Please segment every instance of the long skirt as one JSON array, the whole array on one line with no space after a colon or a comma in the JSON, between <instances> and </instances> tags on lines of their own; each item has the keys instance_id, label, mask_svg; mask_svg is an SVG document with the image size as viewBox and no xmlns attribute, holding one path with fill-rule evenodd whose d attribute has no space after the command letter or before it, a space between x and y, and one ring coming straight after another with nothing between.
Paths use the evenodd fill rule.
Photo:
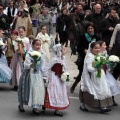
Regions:
<instances>
[{"instance_id":1,"label":"long skirt","mask_svg":"<svg viewBox=\"0 0 120 120\"><path fill-rule=\"evenodd\" d=\"M55 107L50 105L49 96L46 88L46 93L44 106L45 108L57 110L62 110L66 109L69 105L65 107Z\"/></svg>"},{"instance_id":2,"label":"long skirt","mask_svg":"<svg viewBox=\"0 0 120 120\"><path fill-rule=\"evenodd\" d=\"M18 98L19 104L24 105L22 104L27 105L28 105L29 100L30 88L30 70L24 70L24 71L21 76L20 79L18 89Z\"/></svg>"},{"instance_id":3,"label":"long skirt","mask_svg":"<svg viewBox=\"0 0 120 120\"><path fill-rule=\"evenodd\" d=\"M22 73L23 69L23 64L20 58L20 54L17 52L16 52L13 57L11 61L10 67L13 72L11 82L10 80L10 85L14 86L18 86L19 84L20 77Z\"/></svg>"},{"instance_id":4,"label":"long skirt","mask_svg":"<svg viewBox=\"0 0 120 120\"><path fill-rule=\"evenodd\" d=\"M28 70L24 70L23 74L21 76L18 89L18 98L19 104L23 105L27 105L32 108L40 108L43 104L44 106L45 93L44 82L42 78L43 78L41 72L42 71L38 71L38 73L34 73L32 68L30 71L30 69Z\"/></svg>"},{"instance_id":5,"label":"long skirt","mask_svg":"<svg viewBox=\"0 0 120 120\"><path fill-rule=\"evenodd\" d=\"M81 102L87 105L92 108L98 108L112 106L113 104L112 98L110 97L103 100L98 100L93 98L95 97L87 92L84 92L80 90L79 92L79 96L80 102Z\"/></svg>"}]
</instances>

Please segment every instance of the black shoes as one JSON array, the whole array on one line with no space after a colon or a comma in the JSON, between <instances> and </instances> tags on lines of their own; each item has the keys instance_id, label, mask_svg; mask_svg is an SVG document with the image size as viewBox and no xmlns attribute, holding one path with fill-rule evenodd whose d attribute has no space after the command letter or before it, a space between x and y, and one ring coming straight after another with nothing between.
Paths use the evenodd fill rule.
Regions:
<instances>
[{"instance_id":1,"label":"black shoes","mask_svg":"<svg viewBox=\"0 0 120 120\"><path fill-rule=\"evenodd\" d=\"M18 108L20 112L25 112L24 108L19 105Z\"/></svg>"},{"instance_id":2,"label":"black shoes","mask_svg":"<svg viewBox=\"0 0 120 120\"><path fill-rule=\"evenodd\" d=\"M33 109L32 113L33 111L33 114L38 115L40 115L40 113L37 109Z\"/></svg>"},{"instance_id":3,"label":"black shoes","mask_svg":"<svg viewBox=\"0 0 120 120\"><path fill-rule=\"evenodd\" d=\"M118 106L118 105L114 100L113 102L113 106Z\"/></svg>"},{"instance_id":4,"label":"black shoes","mask_svg":"<svg viewBox=\"0 0 120 120\"><path fill-rule=\"evenodd\" d=\"M63 114L60 112L59 111L55 111L54 114L55 115L61 117L63 117Z\"/></svg>"},{"instance_id":5,"label":"black shoes","mask_svg":"<svg viewBox=\"0 0 120 120\"><path fill-rule=\"evenodd\" d=\"M100 108L100 113L110 112L112 110L109 108L104 107L106 108Z\"/></svg>"},{"instance_id":6,"label":"black shoes","mask_svg":"<svg viewBox=\"0 0 120 120\"><path fill-rule=\"evenodd\" d=\"M88 110L86 107L80 106L80 110L85 111L87 112Z\"/></svg>"}]
</instances>

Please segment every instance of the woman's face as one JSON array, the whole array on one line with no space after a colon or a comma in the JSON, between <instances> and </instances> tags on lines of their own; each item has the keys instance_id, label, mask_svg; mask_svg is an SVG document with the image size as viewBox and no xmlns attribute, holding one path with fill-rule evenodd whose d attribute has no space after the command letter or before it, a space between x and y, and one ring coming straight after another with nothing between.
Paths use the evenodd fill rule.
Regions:
<instances>
[{"instance_id":1,"label":"woman's face","mask_svg":"<svg viewBox=\"0 0 120 120\"><path fill-rule=\"evenodd\" d=\"M90 35L94 33L94 28L91 26L90 25L87 29L88 34Z\"/></svg>"},{"instance_id":2,"label":"woman's face","mask_svg":"<svg viewBox=\"0 0 120 120\"><path fill-rule=\"evenodd\" d=\"M67 15L67 10L65 10L67 9L63 10L63 15Z\"/></svg>"},{"instance_id":3,"label":"woman's face","mask_svg":"<svg viewBox=\"0 0 120 120\"><path fill-rule=\"evenodd\" d=\"M97 55L100 51L100 46L101 45L97 44L92 48L91 47L91 52L95 55Z\"/></svg>"},{"instance_id":4,"label":"woman's face","mask_svg":"<svg viewBox=\"0 0 120 120\"><path fill-rule=\"evenodd\" d=\"M104 42L101 47L101 51L105 51L107 46L106 47L106 43Z\"/></svg>"},{"instance_id":5,"label":"woman's face","mask_svg":"<svg viewBox=\"0 0 120 120\"><path fill-rule=\"evenodd\" d=\"M12 40L16 40L17 39L17 35L15 34L11 34L11 38Z\"/></svg>"},{"instance_id":6,"label":"woman's face","mask_svg":"<svg viewBox=\"0 0 120 120\"><path fill-rule=\"evenodd\" d=\"M20 36L22 36L22 38L25 34L25 32L21 27L18 31Z\"/></svg>"},{"instance_id":7,"label":"woman's face","mask_svg":"<svg viewBox=\"0 0 120 120\"><path fill-rule=\"evenodd\" d=\"M39 51L41 47L41 42L39 40L35 42L35 43L32 47L35 51Z\"/></svg>"},{"instance_id":8,"label":"woman's face","mask_svg":"<svg viewBox=\"0 0 120 120\"><path fill-rule=\"evenodd\" d=\"M44 35L46 32L46 26L43 26L41 31Z\"/></svg>"}]
</instances>

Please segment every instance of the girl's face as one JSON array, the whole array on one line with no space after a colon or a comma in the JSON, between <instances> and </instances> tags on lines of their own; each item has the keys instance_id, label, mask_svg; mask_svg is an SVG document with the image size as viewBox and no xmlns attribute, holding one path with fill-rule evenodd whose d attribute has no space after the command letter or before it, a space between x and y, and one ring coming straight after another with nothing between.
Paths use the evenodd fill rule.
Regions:
<instances>
[{"instance_id":1,"label":"girl's face","mask_svg":"<svg viewBox=\"0 0 120 120\"><path fill-rule=\"evenodd\" d=\"M21 0L20 2L20 6L24 6L26 4Z\"/></svg>"},{"instance_id":2,"label":"girl's face","mask_svg":"<svg viewBox=\"0 0 120 120\"><path fill-rule=\"evenodd\" d=\"M91 47L91 52L95 55L97 55L100 51L100 46L101 45L97 44L92 48Z\"/></svg>"},{"instance_id":3,"label":"girl's face","mask_svg":"<svg viewBox=\"0 0 120 120\"><path fill-rule=\"evenodd\" d=\"M41 43L38 39L38 41L36 41L34 45L32 47L34 50L39 51L41 47Z\"/></svg>"},{"instance_id":4,"label":"girl's face","mask_svg":"<svg viewBox=\"0 0 120 120\"><path fill-rule=\"evenodd\" d=\"M87 29L88 34L91 35L93 32L94 34L94 28L91 26L90 25Z\"/></svg>"},{"instance_id":5,"label":"girl's face","mask_svg":"<svg viewBox=\"0 0 120 120\"><path fill-rule=\"evenodd\" d=\"M42 27L41 33L42 32L44 35L46 32L46 26Z\"/></svg>"},{"instance_id":6,"label":"girl's face","mask_svg":"<svg viewBox=\"0 0 120 120\"><path fill-rule=\"evenodd\" d=\"M107 46L106 47L106 43L104 42L101 47L101 51L105 51Z\"/></svg>"},{"instance_id":7,"label":"girl's face","mask_svg":"<svg viewBox=\"0 0 120 120\"><path fill-rule=\"evenodd\" d=\"M22 38L25 34L25 32L21 27L18 31L20 36L22 36Z\"/></svg>"},{"instance_id":8,"label":"girl's face","mask_svg":"<svg viewBox=\"0 0 120 120\"><path fill-rule=\"evenodd\" d=\"M16 40L17 39L17 35L15 34L11 34L11 38L12 40Z\"/></svg>"}]
</instances>

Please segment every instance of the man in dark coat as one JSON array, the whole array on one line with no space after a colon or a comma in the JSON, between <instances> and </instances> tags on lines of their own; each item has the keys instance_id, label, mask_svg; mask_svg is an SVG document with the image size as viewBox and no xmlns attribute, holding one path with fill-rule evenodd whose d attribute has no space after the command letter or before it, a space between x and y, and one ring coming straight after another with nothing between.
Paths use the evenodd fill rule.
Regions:
<instances>
[{"instance_id":1,"label":"man in dark coat","mask_svg":"<svg viewBox=\"0 0 120 120\"><path fill-rule=\"evenodd\" d=\"M116 9L112 7L113 8L110 8L108 13L108 17L104 19L101 23L100 29L102 34L102 40L106 42L106 45L109 46L111 37L113 33L114 29L117 23L118 25L119 21L116 17Z\"/></svg>"},{"instance_id":2,"label":"man in dark coat","mask_svg":"<svg viewBox=\"0 0 120 120\"><path fill-rule=\"evenodd\" d=\"M7 32L9 29L9 25L8 18L3 12L4 7L1 3L0 5L0 27L3 31Z\"/></svg>"},{"instance_id":3,"label":"man in dark coat","mask_svg":"<svg viewBox=\"0 0 120 120\"><path fill-rule=\"evenodd\" d=\"M94 10L94 12L87 16L85 19L90 22L93 22L95 26L97 34L100 34L100 26L101 22L104 18L104 17L101 11L101 5L100 4L96 4Z\"/></svg>"},{"instance_id":4,"label":"man in dark coat","mask_svg":"<svg viewBox=\"0 0 120 120\"><path fill-rule=\"evenodd\" d=\"M67 14L67 9L65 8L63 8L61 12L62 14L57 18L56 29L56 33L59 34L60 39L60 43L64 45L66 43L65 47L66 46L67 48L68 42L68 32L70 19L68 15Z\"/></svg>"}]
</instances>

